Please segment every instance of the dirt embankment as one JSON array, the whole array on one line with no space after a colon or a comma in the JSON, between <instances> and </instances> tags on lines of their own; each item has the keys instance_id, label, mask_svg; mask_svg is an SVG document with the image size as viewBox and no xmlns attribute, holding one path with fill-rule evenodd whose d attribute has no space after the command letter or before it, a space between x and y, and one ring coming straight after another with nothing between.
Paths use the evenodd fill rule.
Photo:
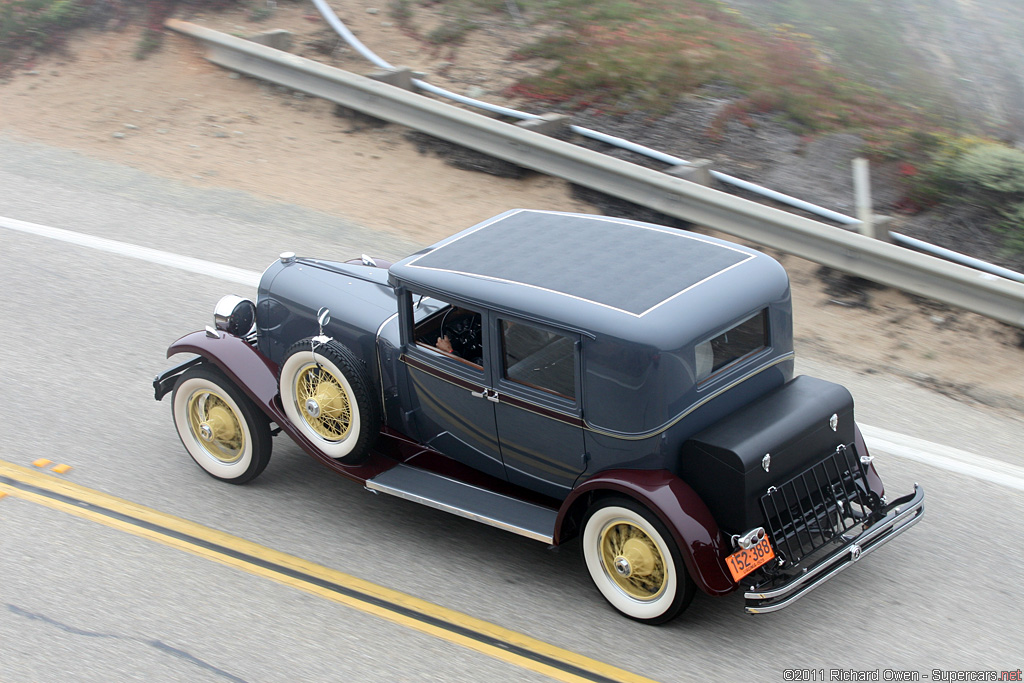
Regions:
<instances>
[{"instance_id":1,"label":"dirt embankment","mask_svg":"<svg viewBox=\"0 0 1024 683\"><path fill-rule=\"evenodd\" d=\"M504 179L452 168L434 156L420 153L403 130L395 126L373 127L335 116L333 105L221 70L205 61L199 48L187 39L168 34L163 49L141 62L132 58L137 32L84 33L71 41L65 54L46 57L0 86L0 132L62 146L188 183L234 188L344 216L374 228L395 232L426 244L511 207L593 212L595 207L573 197L565 182L542 176ZM890 372L958 397L1016 411L1024 410L1021 332L974 315L939 307L892 290L850 289L842 278L821 279L814 264L777 254L789 271L794 285L798 352L839 359L867 373ZM430 73L430 81L497 102L522 71L540 68L541 64L510 60L510 47L529 38L512 26L483 27L458 48L433 49L374 7L359 7L343 15L365 42L390 61ZM242 11L190 18L228 33L247 34L278 27L293 31L295 52L364 74L372 70L328 33L306 5L280 4L272 20L257 25Z\"/></svg>"}]
</instances>

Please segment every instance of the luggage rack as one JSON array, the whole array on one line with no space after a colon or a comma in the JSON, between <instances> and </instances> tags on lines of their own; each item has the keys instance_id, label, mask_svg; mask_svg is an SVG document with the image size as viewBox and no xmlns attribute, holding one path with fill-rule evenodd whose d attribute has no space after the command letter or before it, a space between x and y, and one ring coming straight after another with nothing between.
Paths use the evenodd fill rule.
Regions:
<instances>
[{"instance_id":1,"label":"luggage rack","mask_svg":"<svg viewBox=\"0 0 1024 683\"><path fill-rule=\"evenodd\" d=\"M866 483L867 464L861 461L854 444L839 446L834 453L781 485L770 487L760 500L766 523L775 551L784 557L788 566L793 567L840 537L848 536L848 532L859 532L864 523L882 503L876 496L870 493Z\"/></svg>"}]
</instances>

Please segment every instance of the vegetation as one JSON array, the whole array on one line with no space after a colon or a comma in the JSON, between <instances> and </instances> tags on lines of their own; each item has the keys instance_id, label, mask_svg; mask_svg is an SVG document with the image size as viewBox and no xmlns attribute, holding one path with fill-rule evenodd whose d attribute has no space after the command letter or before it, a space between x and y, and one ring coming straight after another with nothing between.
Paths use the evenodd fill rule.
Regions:
<instances>
[{"instance_id":1,"label":"vegetation","mask_svg":"<svg viewBox=\"0 0 1024 683\"><path fill-rule=\"evenodd\" d=\"M445 23L428 33L426 37L427 41L436 45L455 44L461 43L466 36L478 26L475 23L469 20L464 16L458 16L453 20Z\"/></svg>"},{"instance_id":2,"label":"vegetation","mask_svg":"<svg viewBox=\"0 0 1024 683\"><path fill-rule=\"evenodd\" d=\"M0 0L0 66L8 65L18 50L26 48L37 50L52 49L61 45L69 31L86 23L93 8L100 4L100 0Z\"/></svg>"},{"instance_id":3,"label":"vegetation","mask_svg":"<svg viewBox=\"0 0 1024 683\"><path fill-rule=\"evenodd\" d=\"M517 0L526 17L558 27L542 39L517 51L521 58L540 57L553 61L550 69L513 85L512 93L573 109L591 108L616 113L641 110L655 117L668 112L679 98L712 84L735 94L706 131L713 138L721 137L729 120L753 126L758 117L769 116L803 135L852 130L865 138L865 153L875 159L899 162L909 192L904 209L917 210L943 203L969 202L996 212L1010 248L1024 253L1024 154L993 140L963 135L967 124L956 119L949 100L925 69L886 5L875 0L733 0L728 4L719 0ZM445 0L451 16L472 16L472 12L509 12L508 4L497 0Z\"/></svg>"},{"instance_id":4,"label":"vegetation","mask_svg":"<svg viewBox=\"0 0 1024 683\"><path fill-rule=\"evenodd\" d=\"M1006 236L1006 245L1011 251L1024 252L1024 152L984 138L935 136L927 156L927 162L919 169L915 169L911 183L911 196L924 204L934 204L954 198L960 202L968 202L990 210L1001 218L998 227Z\"/></svg>"},{"instance_id":5,"label":"vegetation","mask_svg":"<svg viewBox=\"0 0 1024 683\"><path fill-rule=\"evenodd\" d=\"M707 131L713 137L721 136L729 119L752 124L752 114L770 114L804 134L850 129L884 131L905 127L922 131L931 128L930 116L919 108L888 96L879 88L838 68L812 36L785 25L752 24L741 12L718 0L441 0L428 3L440 6L449 19L425 38L432 43L458 42L488 13L502 12L504 20L525 18L558 27L554 32L517 52L521 58L540 57L554 61L553 67L512 87L513 94L574 108L596 107L612 113L641 110L655 116L666 113L680 97L709 84L730 86L738 95ZM413 0L392 0L391 14L406 26L412 25ZM891 47L895 39L891 27L878 42ZM845 0L812 0L842 6ZM882 134L877 136L880 149L888 142ZM785 0L782 5L791 5L798 0ZM869 0L850 0L856 5Z\"/></svg>"},{"instance_id":6,"label":"vegetation","mask_svg":"<svg viewBox=\"0 0 1024 683\"><path fill-rule=\"evenodd\" d=\"M241 3L235 0L0 0L0 71L11 67L16 57L21 54L60 49L73 29L88 25L123 27L129 20L141 20L145 27L134 55L140 60L159 47L163 33L163 23L180 4L201 5L205 8L218 9ZM252 15L255 19L266 16L267 0L254 0Z\"/></svg>"}]
</instances>

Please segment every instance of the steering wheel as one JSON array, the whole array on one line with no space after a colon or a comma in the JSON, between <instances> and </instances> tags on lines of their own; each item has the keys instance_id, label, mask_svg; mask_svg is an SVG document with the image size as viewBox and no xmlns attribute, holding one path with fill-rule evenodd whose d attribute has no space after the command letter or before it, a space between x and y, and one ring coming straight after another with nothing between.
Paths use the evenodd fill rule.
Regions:
<instances>
[{"instance_id":1,"label":"steering wheel","mask_svg":"<svg viewBox=\"0 0 1024 683\"><path fill-rule=\"evenodd\" d=\"M482 327L480 315L466 310L449 322L450 309L442 320L440 331L442 336L447 336L453 347L455 354L465 359L478 364L482 356Z\"/></svg>"}]
</instances>

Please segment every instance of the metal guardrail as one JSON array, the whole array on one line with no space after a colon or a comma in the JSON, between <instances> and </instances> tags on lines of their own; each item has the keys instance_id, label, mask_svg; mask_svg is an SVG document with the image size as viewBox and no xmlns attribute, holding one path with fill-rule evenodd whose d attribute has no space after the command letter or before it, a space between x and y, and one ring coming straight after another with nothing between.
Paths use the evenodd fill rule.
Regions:
<instances>
[{"instance_id":1,"label":"metal guardrail","mask_svg":"<svg viewBox=\"0 0 1024 683\"><path fill-rule=\"evenodd\" d=\"M167 27L201 41L207 47L207 59L225 68L301 91L534 170L579 184L699 225L705 226L868 279L971 311L1024 328L1024 284L948 262L708 188L472 112L420 96L409 91L191 23L168 19Z\"/></svg>"},{"instance_id":2,"label":"metal guardrail","mask_svg":"<svg viewBox=\"0 0 1024 683\"><path fill-rule=\"evenodd\" d=\"M885 239L874 230L863 228L861 220L709 168L708 173L711 178L742 189L783 205L801 210L840 225L849 227L876 239ZM1024 274L920 240L888 230L888 241L959 264L1019 282L1024 282ZM539 120L541 116L473 98L436 86L416 77L410 71L409 83L417 90L462 104L472 108L522 121ZM670 168L692 166L691 162L629 140L570 123L567 129L578 135L661 162ZM402 69L389 63L363 44L341 20L326 0L312 0L322 17L348 45L366 59L382 69L398 74ZM862 173L855 173L856 178L861 180L860 185L855 181L855 187L869 188L867 160L859 160L864 162L863 167L854 162L856 168L863 168ZM864 207L870 207L870 198L865 194ZM259 40L262 44L274 44Z\"/></svg>"}]
</instances>

